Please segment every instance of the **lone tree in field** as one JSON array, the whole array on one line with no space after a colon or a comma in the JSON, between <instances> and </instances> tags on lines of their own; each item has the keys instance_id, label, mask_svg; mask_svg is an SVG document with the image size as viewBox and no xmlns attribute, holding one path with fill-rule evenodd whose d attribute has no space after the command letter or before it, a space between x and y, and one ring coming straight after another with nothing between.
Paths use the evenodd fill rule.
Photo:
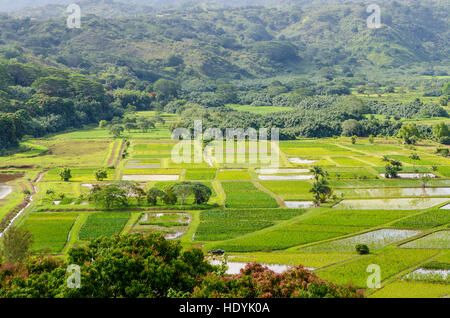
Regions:
<instances>
[{"instance_id":1,"label":"lone tree in field","mask_svg":"<svg viewBox=\"0 0 450 318\"><path fill-rule=\"evenodd\" d=\"M104 169L100 169L96 171L95 172L95 177L97 181L103 181L103 180L108 178L108 174L106 170Z\"/></svg>"},{"instance_id":2,"label":"lone tree in field","mask_svg":"<svg viewBox=\"0 0 450 318\"><path fill-rule=\"evenodd\" d=\"M24 258L28 256L31 247L33 243L32 235L29 231L11 226L3 235L2 243L0 247L0 265L2 262L3 258L5 262L7 264L13 265L21 262Z\"/></svg>"},{"instance_id":3,"label":"lone tree in field","mask_svg":"<svg viewBox=\"0 0 450 318\"><path fill-rule=\"evenodd\" d=\"M71 169L67 168L64 168L60 170L59 175L62 181L68 182L72 177L71 173Z\"/></svg>"},{"instance_id":4,"label":"lone tree in field","mask_svg":"<svg viewBox=\"0 0 450 318\"><path fill-rule=\"evenodd\" d=\"M402 170L402 164L400 161L393 159L387 158L389 157L384 156L382 160L382 161L386 162L385 169L385 177L388 178L396 178L398 177L398 173Z\"/></svg>"},{"instance_id":5,"label":"lone tree in field","mask_svg":"<svg viewBox=\"0 0 450 318\"><path fill-rule=\"evenodd\" d=\"M333 195L333 191L329 185L328 181L322 178L323 179L315 181L312 188L309 192L313 194L314 198L314 203L315 201L316 206L320 206L320 204L325 202Z\"/></svg>"},{"instance_id":6,"label":"lone tree in field","mask_svg":"<svg viewBox=\"0 0 450 318\"><path fill-rule=\"evenodd\" d=\"M412 153L409 157L409 160L410 158L413 162L413 169L415 172L415 165L416 161L419 161L420 159L420 158L416 153Z\"/></svg>"}]
</instances>

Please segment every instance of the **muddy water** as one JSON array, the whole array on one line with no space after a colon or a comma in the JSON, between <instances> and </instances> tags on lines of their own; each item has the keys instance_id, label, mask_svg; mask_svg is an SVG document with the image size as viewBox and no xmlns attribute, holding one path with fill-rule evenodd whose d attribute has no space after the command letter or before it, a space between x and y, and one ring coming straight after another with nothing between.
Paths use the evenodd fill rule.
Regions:
<instances>
[{"instance_id":1,"label":"muddy water","mask_svg":"<svg viewBox=\"0 0 450 318\"><path fill-rule=\"evenodd\" d=\"M0 184L0 200L5 198L12 192L12 188L11 186L3 185Z\"/></svg>"},{"instance_id":2,"label":"muddy water","mask_svg":"<svg viewBox=\"0 0 450 318\"><path fill-rule=\"evenodd\" d=\"M302 164L312 164L318 161L313 160L309 160L300 158L288 158L288 159L291 163Z\"/></svg>"}]
</instances>

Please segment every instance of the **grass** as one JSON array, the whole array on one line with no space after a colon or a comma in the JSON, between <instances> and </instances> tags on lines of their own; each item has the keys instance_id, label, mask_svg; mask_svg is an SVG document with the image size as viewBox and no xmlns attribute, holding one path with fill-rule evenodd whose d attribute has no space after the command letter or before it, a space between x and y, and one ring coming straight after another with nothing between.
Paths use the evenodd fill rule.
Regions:
<instances>
[{"instance_id":1,"label":"grass","mask_svg":"<svg viewBox=\"0 0 450 318\"><path fill-rule=\"evenodd\" d=\"M217 174L217 180L233 180L237 181L242 180L251 180L251 178L248 172L243 170L242 171L236 170L219 170Z\"/></svg>"},{"instance_id":2,"label":"grass","mask_svg":"<svg viewBox=\"0 0 450 318\"><path fill-rule=\"evenodd\" d=\"M200 224L195 235L195 239L201 241L214 241L230 239L236 237L252 232L260 230L267 227L275 225L277 221L286 220L304 213L304 210L267 209L265 210L214 210L201 212L200 217Z\"/></svg>"},{"instance_id":3,"label":"grass","mask_svg":"<svg viewBox=\"0 0 450 318\"><path fill-rule=\"evenodd\" d=\"M32 247L33 251L44 250L53 253L57 253L62 250L67 242L69 233L73 224L78 216L76 213L33 213L24 221L23 228L31 232L33 236L34 242Z\"/></svg>"},{"instance_id":4,"label":"grass","mask_svg":"<svg viewBox=\"0 0 450 318\"><path fill-rule=\"evenodd\" d=\"M404 248L425 248L430 249L449 248L450 244L450 231L438 231L440 232L435 232L424 237L410 242L405 244L400 247Z\"/></svg>"},{"instance_id":5,"label":"grass","mask_svg":"<svg viewBox=\"0 0 450 318\"><path fill-rule=\"evenodd\" d=\"M319 251L355 251L356 244L364 244L368 246L371 251L379 249L397 241L400 241L420 233L419 231L403 230L381 229L347 238L312 246L305 249L305 250L318 252Z\"/></svg>"},{"instance_id":6,"label":"grass","mask_svg":"<svg viewBox=\"0 0 450 318\"><path fill-rule=\"evenodd\" d=\"M295 246L301 245L341 236L362 230L363 228L351 226L316 225L298 224L291 224L271 230L258 232L253 235L246 236L216 244L215 246L231 252L246 252L259 251L280 250Z\"/></svg>"},{"instance_id":7,"label":"grass","mask_svg":"<svg viewBox=\"0 0 450 318\"><path fill-rule=\"evenodd\" d=\"M395 281L369 296L369 298L441 298L450 295L450 288L448 284L441 284L421 282Z\"/></svg>"},{"instance_id":8,"label":"grass","mask_svg":"<svg viewBox=\"0 0 450 318\"><path fill-rule=\"evenodd\" d=\"M351 283L362 288L367 288L367 280L370 274L366 270L370 264L375 264L380 266L381 273L380 273L382 281L399 272L431 257L436 254L436 251L428 250L420 250L390 249L381 253L367 256L361 256L360 259L351 262L321 270L317 273L319 277L333 282L342 285Z\"/></svg>"},{"instance_id":9,"label":"grass","mask_svg":"<svg viewBox=\"0 0 450 318\"><path fill-rule=\"evenodd\" d=\"M216 173L216 169L212 168L196 168L198 169L192 168L188 168L190 169L186 169L185 178L187 180L211 180L215 179Z\"/></svg>"},{"instance_id":10,"label":"grass","mask_svg":"<svg viewBox=\"0 0 450 318\"><path fill-rule=\"evenodd\" d=\"M372 227L387 223L409 215L418 211L384 210L330 210L324 213L305 220L301 223L316 225L338 225L349 226Z\"/></svg>"},{"instance_id":11,"label":"grass","mask_svg":"<svg viewBox=\"0 0 450 318\"><path fill-rule=\"evenodd\" d=\"M88 240L97 238L101 236L111 236L120 232L123 228L127 222L130 217L130 213L126 212L101 212L90 215L81 229L79 233L79 240Z\"/></svg>"},{"instance_id":12,"label":"grass","mask_svg":"<svg viewBox=\"0 0 450 318\"><path fill-rule=\"evenodd\" d=\"M280 196L286 200L311 200L313 197L309 191L312 187L311 183L307 181L260 181L260 184L265 188Z\"/></svg>"},{"instance_id":13,"label":"grass","mask_svg":"<svg viewBox=\"0 0 450 318\"><path fill-rule=\"evenodd\" d=\"M268 194L259 190L250 182L222 182L222 186L226 194L226 199L225 203L226 207L233 208L271 208L278 207L277 201Z\"/></svg>"},{"instance_id":14,"label":"grass","mask_svg":"<svg viewBox=\"0 0 450 318\"><path fill-rule=\"evenodd\" d=\"M419 215L415 215L397 222L393 226L398 228L421 229L427 229L437 227L445 224L450 223L450 214L448 210L436 209Z\"/></svg>"}]
</instances>

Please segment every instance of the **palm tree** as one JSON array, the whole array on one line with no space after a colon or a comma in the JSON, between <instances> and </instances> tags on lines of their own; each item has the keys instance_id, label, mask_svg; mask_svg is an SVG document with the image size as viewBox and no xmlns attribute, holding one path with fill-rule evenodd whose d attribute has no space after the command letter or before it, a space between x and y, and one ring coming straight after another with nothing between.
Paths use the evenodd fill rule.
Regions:
<instances>
[{"instance_id":1,"label":"palm tree","mask_svg":"<svg viewBox=\"0 0 450 318\"><path fill-rule=\"evenodd\" d=\"M315 201L316 206L320 206L320 203L326 202L327 198L331 195L333 191L332 191L331 187L329 187L328 183L326 180L322 179L322 180L314 182L312 189L310 189L309 193L313 193Z\"/></svg>"},{"instance_id":2,"label":"palm tree","mask_svg":"<svg viewBox=\"0 0 450 318\"><path fill-rule=\"evenodd\" d=\"M416 159L418 162L420 159L420 158L416 153L412 153L409 157L413 162L413 169L415 172L415 163Z\"/></svg>"},{"instance_id":3,"label":"palm tree","mask_svg":"<svg viewBox=\"0 0 450 318\"><path fill-rule=\"evenodd\" d=\"M381 159L382 162L387 162L385 163L390 162L390 159L388 155L383 155Z\"/></svg>"},{"instance_id":4,"label":"palm tree","mask_svg":"<svg viewBox=\"0 0 450 318\"><path fill-rule=\"evenodd\" d=\"M318 181L320 176L324 177L326 174L323 169L319 166L314 166L311 170L310 168L310 172L313 173L315 180Z\"/></svg>"}]
</instances>

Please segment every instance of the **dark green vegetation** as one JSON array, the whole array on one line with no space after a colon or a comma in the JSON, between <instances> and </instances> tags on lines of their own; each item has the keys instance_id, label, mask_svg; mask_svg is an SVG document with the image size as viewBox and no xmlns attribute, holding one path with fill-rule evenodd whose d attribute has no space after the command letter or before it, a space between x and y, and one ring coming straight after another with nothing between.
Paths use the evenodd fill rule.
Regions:
<instances>
[{"instance_id":1,"label":"dark green vegetation","mask_svg":"<svg viewBox=\"0 0 450 318\"><path fill-rule=\"evenodd\" d=\"M383 3L383 28L370 30L366 24L366 4L333 2L325 8L318 3L283 6L279 9L258 7L215 9L206 10L196 7L181 11L173 10L160 16L135 16L136 10L144 14L149 11L138 6L125 9L123 3L110 4L107 10L113 19L102 18L102 2L87 4L86 11L98 14L84 17L82 29L69 29L63 16L40 20L20 19L0 15L0 121L6 129L0 131L0 149L17 146L17 141L28 135L36 136L115 118L110 127L112 135L119 136L127 124L118 119L127 111L152 109L183 113L183 126L191 127L193 119L203 118L205 126L224 127L277 127L281 129L281 138L290 139L297 137L324 137L344 134L360 136L395 135L401 126L399 119L417 119L449 116L443 108L448 100L448 84L449 26L444 3L439 1L416 2L412 1L388 1ZM296 107L294 111L260 115L224 108L229 104L263 106L267 105ZM420 127L422 137L431 137L431 127ZM338 97L351 94L364 98L366 102L353 98ZM202 107L216 107L212 113ZM413 8L414 19L409 18Z\"/></svg>"},{"instance_id":2,"label":"dark green vegetation","mask_svg":"<svg viewBox=\"0 0 450 318\"><path fill-rule=\"evenodd\" d=\"M167 241L160 235L151 234L147 237L137 234L110 238L102 237L93 241L87 246L71 249L68 254L67 264L55 258L49 257L34 257L20 263L0 263L0 297L58 298L62 297L85 298L137 298L141 297L164 298L195 297L204 298L221 296L226 297L271 297L275 298L286 297L306 297L310 298L325 297L341 298L346 297L361 297L356 289L338 286L324 281L301 267L295 268L280 276L259 265L249 265L240 276L231 277L234 284L220 273L219 269L209 264L200 249L195 249L183 251L180 242ZM80 288L69 288L67 281L75 285L77 280L70 277L71 272L67 272L68 264L80 264L81 281ZM289 288L280 288L285 284L290 284ZM266 283L269 278L270 284Z\"/></svg>"}]
</instances>

